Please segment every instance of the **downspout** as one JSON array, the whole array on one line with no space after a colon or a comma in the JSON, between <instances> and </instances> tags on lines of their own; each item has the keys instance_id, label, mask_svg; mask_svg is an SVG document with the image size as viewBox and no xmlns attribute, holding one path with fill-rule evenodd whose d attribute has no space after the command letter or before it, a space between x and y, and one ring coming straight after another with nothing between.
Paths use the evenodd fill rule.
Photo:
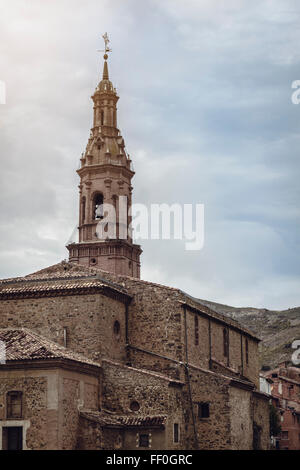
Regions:
<instances>
[{"instance_id":1,"label":"downspout","mask_svg":"<svg viewBox=\"0 0 300 470\"><path fill-rule=\"evenodd\" d=\"M188 354L187 333L187 328L186 311L186 307L185 305L183 306L184 310L184 322L185 344L185 357L186 361L185 365L185 369L187 381L190 404L192 417L194 433L194 437L196 450L198 450L199 449L198 438L196 427L195 415L194 412L192 396L190 380L189 368L188 359Z\"/></svg>"}]
</instances>

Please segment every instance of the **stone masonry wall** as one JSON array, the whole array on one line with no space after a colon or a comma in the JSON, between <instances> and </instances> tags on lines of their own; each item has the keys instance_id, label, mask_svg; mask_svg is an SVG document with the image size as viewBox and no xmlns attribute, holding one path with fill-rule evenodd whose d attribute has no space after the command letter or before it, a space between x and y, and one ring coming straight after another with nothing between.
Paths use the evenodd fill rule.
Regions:
<instances>
[{"instance_id":1,"label":"stone masonry wall","mask_svg":"<svg viewBox=\"0 0 300 470\"><path fill-rule=\"evenodd\" d=\"M181 440L179 444L174 445L173 440L173 427L174 423L183 423L183 411L181 386L170 386L169 381L158 376L153 373L149 374L143 372L129 367L124 367L105 361L103 363L103 387L102 408L110 411L125 415L133 416L140 415L144 416L167 415L168 419L165 434L165 443L168 449L178 448L185 449L185 431L183 425L181 428ZM130 411L130 402L137 401L141 408L136 412Z\"/></svg>"},{"instance_id":2,"label":"stone masonry wall","mask_svg":"<svg viewBox=\"0 0 300 470\"><path fill-rule=\"evenodd\" d=\"M150 351L177 361L185 361L185 341L183 308L180 303L187 300L184 294L177 290L152 283L103 272L102 276L125 287L134 298L129 306L129 340L131 345ZM229 367L235 373L241 373L258 386L259 365L258 360L258 342L247 336L248 342L248 364L246 364L246 334L231 328L231 320L225 316L224 320L229 323L224 325L211 318L210 322L211 334L211 356L222 364ZM186 313L189 349L188 353L190 362L199 367L209 368L209 319L201 314L196 314L198 318L199 344L195 345L195 313L187 309ZM133 365L157 370L158 359L148 356L148 360L143 352L135 352L132 356L134 360ZM223 338L223 329L227 325L229 332L229 365L224 357ZM189 304L207 314L210 310L188 298ZM165 363L162 358L160 363L164 366L163 372L168 372ZM172 365L169 370L173 373L176 368Z\"/></svg>"},{"instance_id":3,"label":"stone masonry wall","mask_svg":"<svg viewBox=\"0 0 300 470\"><path fill-rule=\"evenodd\" d=\"M265 396L261 396L257 393L254 393L252 398L253 414L253 422L257 424L261 428L260 439L261 449L268 450L270 447L270 433L269 412L270 414L269 407L269 400Z\"/></svg>"},{"instance_id":4,"label":"stone masonry wall","mask_svg":"<svg viewBox=\"0 0 300 470\"><path fill-rule=\"evenodd\" d=\"M23 391L23 416L21 420L17 420L23 426L23 421L29 424L26 434L26 447L35 450L46 450L75 449L77 444L79 411L80 406L90 409L99 410L99 378L76 372L60 369L39 370L21 369L8 371L3 368L0 372L0 425L6 422L6 395L8 391Z\"/></svg>"},{"instance_id":5,"label":"stone masonry wall","mask_svg":"<svg viewBox=\"0 0 300 470\"><path fill-rule=\"evenodd\" d=\"M191 367L189 371L194 414L196 422L196 428L198 436L199 449L203 450L212 449L229 449L231 444L230 439L230 414L231 412L229 402L228 380L224 377L218 375L211 372L202 371L195 368ZM209 418L198 418L198 403L209 403ZM188 411L188 420L186 417L186 423L188 427L190 439L188 441L190 449L194 436L194 430L193 430L191 413ZM186 410L190 410L189 396L186 396Z\"/></svg>"},{"instance_id":6,"label":"stone masonry wall","mask_svg":"<svg viewBox=\"0 0 300 470\"><path fill-rule=\"evenodd\" d=\"M230 406L231 410L230 417L230 423L231 445L233 450L251 450L253 442L253 427L251 403L251 398L252 392L234 387L230 387Z\"/></svg>"},{"instance_id":7,"label":"stone masonry wall","mask_svg":"<svg viewBox=\"0 0 300 470\"><path fill-rule=\"evenodd\" d=\"M18 420L22 426L22 420L31 422L26 434L26 446L28 449L41 450L47 449L48 440L47 439L48 416L47 409L47 377L24 377L17 374L0 371L0 422L6 420L6 396L8 391L23 391L23 415L21 420Z\"/></svg>"},{"instance_id":8,"label":"stone masonry wall","mask_svg":"<svg viewBox=\"0 0 300 470\"><path fill-rule=\"evenodd\" d=\"M77 447L78 433L80 432L79 425L79 409L82 407L93 410L98 410L100 404L98 399L99 395L99 378L73 372L61 370L59 374L59 441L62 450L74 449Z\"/></svg>"},{"instance_id":9,"label":"stone masonry wall","mask_svg":"<svg viewBox=\"0 0 300 470\"><path fill-rule=\"evenodd\" d=\"M92 295L80 295L30 299L8 300L0 302L0 328L15 327L24 327L32 330L62 345L63 345L64 326L67 328L67 347L94 360L99 361L102 356L125 361L125 307L123 303L99 294ZM116 336L113 331L113 327L116 320L120 323L120 335Z\"/></svg>"}]
</instances>

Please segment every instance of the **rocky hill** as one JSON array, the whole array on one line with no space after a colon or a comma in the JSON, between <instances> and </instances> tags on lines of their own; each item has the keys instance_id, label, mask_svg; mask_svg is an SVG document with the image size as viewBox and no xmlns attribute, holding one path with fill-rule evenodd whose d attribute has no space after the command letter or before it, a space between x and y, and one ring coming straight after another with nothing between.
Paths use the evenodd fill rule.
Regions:
<instances>
[{"instance_id":1,"label":"rocky hill","mask_svg":"<svg viewBox=\"0 0 300 470\"><path fill-rule=\"evenodd\" d=\"M292 342L297 339L300 340L300 307L292 308L287 310L279 311L251 308L237 308L212 302L201 300L200 301L214 310L225 315L227 315L236 320L246 327L253 331L262 340L260 344L260 358L261 366L265 366L274 367L279 363L286 360L291 360L291 356L294 351L291 347Z\"/></svg>"}]
</instances>

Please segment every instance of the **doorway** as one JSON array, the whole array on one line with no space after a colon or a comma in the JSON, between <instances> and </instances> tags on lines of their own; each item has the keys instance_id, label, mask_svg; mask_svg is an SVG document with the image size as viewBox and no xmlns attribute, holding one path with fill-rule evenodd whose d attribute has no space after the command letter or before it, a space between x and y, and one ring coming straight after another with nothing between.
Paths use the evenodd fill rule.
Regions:
<instances>
[{"instance_id":1,"label":"doorway","mask_svg":"<svg viewBox=\"0 0 300 470\"><path fill-rule=\"evenodd\" d=\"M12 427L3 427L2 444L2 449L5 450L22 450L23 448L23 427L20 426L16 427L10 426Z\"/></svg>"}]
</instances>

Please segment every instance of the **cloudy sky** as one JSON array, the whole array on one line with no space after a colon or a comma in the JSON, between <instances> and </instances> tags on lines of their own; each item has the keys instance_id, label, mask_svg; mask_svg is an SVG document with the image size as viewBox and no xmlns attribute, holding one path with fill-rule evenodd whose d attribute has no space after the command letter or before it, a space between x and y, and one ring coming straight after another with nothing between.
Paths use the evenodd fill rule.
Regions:
<instances>
[{"instance_id":1,"label":"cloudy sky","mask_svg":"<svg viewBox=\"0 0 300 470\"><path fill-rule=\"evenodd\" d=\"M120 95L118 117L119 125L135 167L134 201L142 203L205 203L205 245L201 251L185 251L183 241L143 241L142 278L178 287L197 297L237 306L251 306L281 309L300 305L300 261L299 238L300 206L299 184L300 106L292 103L292 82L300 78L300 5L298 0L225 0L0 0L0 81L6 85L6 104L0 104L1 218L0 278L24 275L67 258L65 245L77 221L78 195L78 177L76 173L81 153L85 147L92 121L92 103L90 98L99 80L102 67L102 55L96 52L103 47L101 35L108 30L113 51L109 60L110 76Z\"/></svg>"}]
</instances>

